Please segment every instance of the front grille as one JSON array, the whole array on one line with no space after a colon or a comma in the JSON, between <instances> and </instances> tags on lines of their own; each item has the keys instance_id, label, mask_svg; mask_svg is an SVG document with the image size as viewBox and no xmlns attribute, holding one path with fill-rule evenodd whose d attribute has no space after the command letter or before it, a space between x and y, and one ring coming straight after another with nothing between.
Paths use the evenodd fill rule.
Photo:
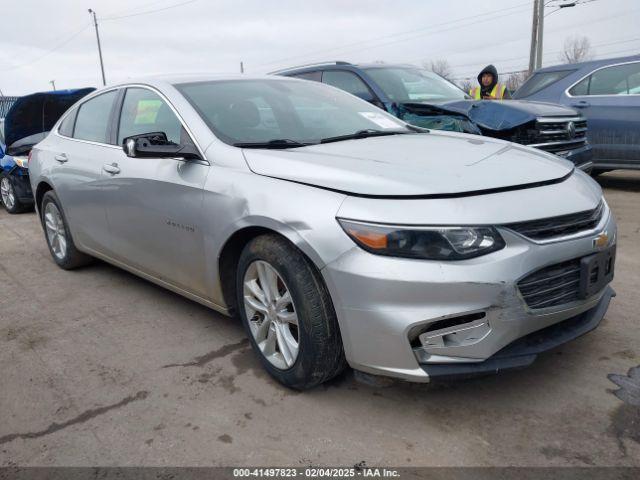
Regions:
<instances>
[{"instance_id":1,"label":"front grille","mask_svg":"<svg viewBox=\"0 0 640 480\"><path fill-rule=\"evenodd\" d=\"M556 306L572 302L580 299L580 258L547 267L537 271L527 276L518 283L518 288L528 307L532 309L536 309Z\"/></svg>"},{"instance_id":2,"label":"front grille","mask_svg":"<svg viewBox=\"0 0 640 480\"><path fill-rule=\"evenodd\" d=\"M597 227L602 217L604 210L604 204L602 201L595 209L572 214L503 225L508 228L528 238L535 240L548 240L558 237L562 237L578 233L584 231L592 230Z\"/></svg>"},{"instance_id":3,"label":"front grille","mask_svg":"<svg viewBox=\"0 0 640 480\"><path fill-rule=\"evenodd\" d=\"M537 119L534 128L523 128L518 130L512 139L512 141L526 145L539 148L549 152L556 153L579 148L586 145L587 137L587 120L581 117L542 117Z\"/></svg>"}]
</instances>

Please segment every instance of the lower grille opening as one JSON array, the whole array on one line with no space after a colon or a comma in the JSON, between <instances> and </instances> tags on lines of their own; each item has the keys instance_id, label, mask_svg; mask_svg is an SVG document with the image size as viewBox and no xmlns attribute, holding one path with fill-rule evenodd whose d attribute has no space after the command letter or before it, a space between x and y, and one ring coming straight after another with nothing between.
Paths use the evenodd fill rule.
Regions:
<instances>
[{"instance_id":1,"label":"lower grille opening","mask_svg":"<svg viewBox=\"0 0 640 480\"><path fill-rule=\"evenodd\" d=\"M410 337L411 347L420 347L422 345L419 339L419 335L426 333L466 324L482 319L486 316L486 312L476 312L478 313L469 314L445 319L436 321L429 324L420 326L411 333Z\"/></svg>"}]
</instances>

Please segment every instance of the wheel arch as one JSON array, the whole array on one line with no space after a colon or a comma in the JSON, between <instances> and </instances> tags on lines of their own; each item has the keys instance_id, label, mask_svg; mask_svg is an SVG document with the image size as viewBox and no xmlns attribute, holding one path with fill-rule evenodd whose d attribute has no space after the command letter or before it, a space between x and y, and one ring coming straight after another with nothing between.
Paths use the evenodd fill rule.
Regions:
<instances>
[{"instance_id":1,"label":"wheel arch","mask_svg":"<svg viewBox=\"0 0 640 480\"><path fill-rule=\"evenodd\" d=\"M258 218L246 219L228 234L219 252L217 260L217 280L220 287L222 298L230 313L235 315L236 299L236 278L238 262L241 254L246 245L256 237L267 234L275 234L281 236L304 254L319 271L324 265L319 254L298 232L289 226L268 218Z\"/></svg>"},{"instance_id":2,"label":"wheel arch","mask_svg":"<svg viewBox=\"0 0 640 480\"><path fill-rule=\"evenodd\" d=\"M44 196L47 191L54 190L50 182L46 180L41 180L38 184L34 193L35 203L36 212L40 215L42 202Z\"/></svg>"}]
</instances>

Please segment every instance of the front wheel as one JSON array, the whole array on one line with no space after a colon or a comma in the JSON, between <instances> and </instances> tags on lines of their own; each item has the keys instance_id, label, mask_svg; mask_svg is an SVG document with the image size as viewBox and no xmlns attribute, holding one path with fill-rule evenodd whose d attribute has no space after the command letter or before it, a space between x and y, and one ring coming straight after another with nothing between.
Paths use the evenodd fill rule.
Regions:
<instances>
[{"instance_id":1,"label":"front wheel","mask_svg":"<svg viewBox=\"0 0 640 480\"><path fill-rule=\"evenodd\" d=\"M7 212L11 214L16 214L26 210L25 205L22 204L17 197L15 190L10 178L3 172L0 176L0 197Z\"/></svg>"},{"instance_id":2,"label":"front wheel","mask_svg":"<svg viewBox=\"0 0 640 480\"><path fill-rule=\"evenodd\" d=\"M238 310L253 347L265 368L273 377L286 386L297 389L308 389L330 379L342 371L346 364L337 318L331 299L320 273L306 256L282 237L273 234L256 237L246 246L240 257L237 274L237 298Z\"/></svg>"}]
</instances>

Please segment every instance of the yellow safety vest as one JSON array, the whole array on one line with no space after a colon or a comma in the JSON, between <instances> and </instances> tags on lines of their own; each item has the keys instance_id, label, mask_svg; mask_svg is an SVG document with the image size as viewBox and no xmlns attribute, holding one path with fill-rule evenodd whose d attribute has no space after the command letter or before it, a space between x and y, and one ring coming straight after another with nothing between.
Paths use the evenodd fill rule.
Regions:
<instances>
[{"instance_id":1,"label":"yellow safety vest","mask_svg":"<svg viewBox=\"0 0 640 480\"><path fill-rule=\"evenodd\" d=\"M506 86L499 83L495 85L490 94L491 99L502 100L504 96L506 90ZM478 86L471 89L469 93L473 99L479 100L483 98L481 98L481 88L482 87Z\"/></svg>"}]
</instances>

